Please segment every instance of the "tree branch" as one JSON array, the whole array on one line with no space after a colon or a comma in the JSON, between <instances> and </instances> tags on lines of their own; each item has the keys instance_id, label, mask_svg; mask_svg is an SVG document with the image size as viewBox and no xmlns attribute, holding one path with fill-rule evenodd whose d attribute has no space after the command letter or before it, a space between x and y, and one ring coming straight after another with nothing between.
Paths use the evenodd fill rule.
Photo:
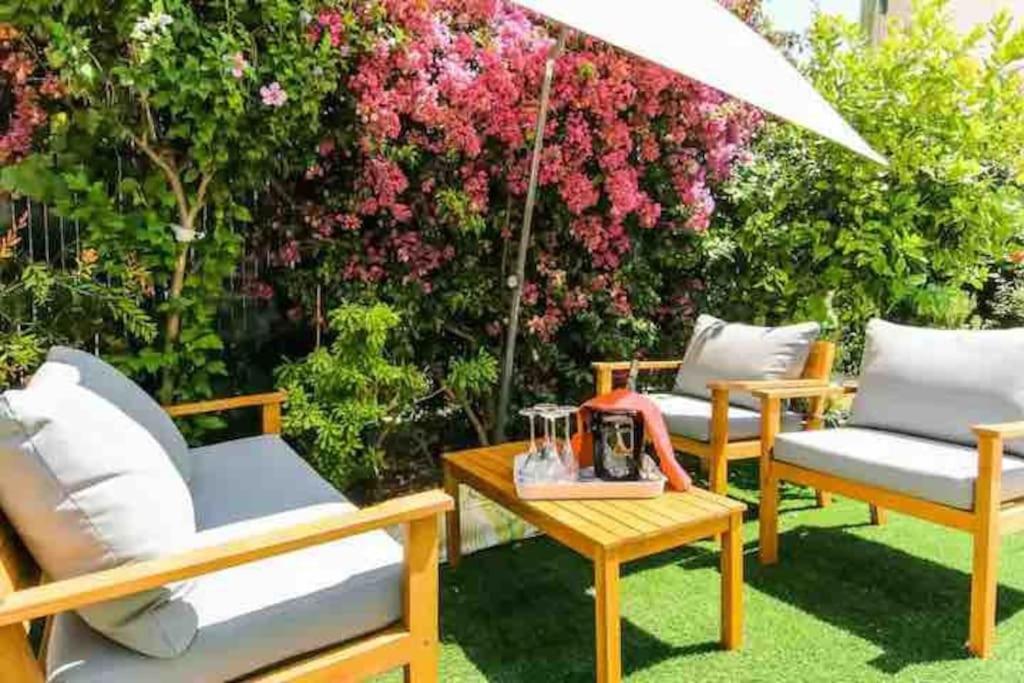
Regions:
<instances>
[{"instance_id":1,"label":"tree branch","mask_svg":"<svg viewBox=\"0 0 1024 683\"><path fill-rule=\"evenodd\" d=\"M467 399L446 387L445 392L448 397L459 405L466 414L472 425L482 446L490 446L490 441L485 426L472 408Z\"/></svg>"},{"instance_id":2,"label":"tree branch","mask_svg":"<svg viewBox=\"0 0 1024 683\"><path fill-rule=\"evenodd\" d=\"M200 181L195 200L192 204L189 214L189 223L194 226L194 224L199 212L205 204L205 199L209 185L213 178L213 173L204 173Z\"/></svg>"}]
</instances>

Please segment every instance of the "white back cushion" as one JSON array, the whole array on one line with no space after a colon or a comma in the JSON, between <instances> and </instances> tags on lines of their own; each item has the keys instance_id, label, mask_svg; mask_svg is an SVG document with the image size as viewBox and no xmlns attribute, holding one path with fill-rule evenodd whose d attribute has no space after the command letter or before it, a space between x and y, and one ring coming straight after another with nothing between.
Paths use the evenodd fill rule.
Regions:
<instances>
[{"instance_id":1,"label":"white back cushion","mask_svg":"<svg viewBox=\"0 0 1024 683\"><path fill-rule=\"evenodd\" d=\"M70 379L112 403L149 432L168 454L184 480L188 482L191 477L190 458L188 444L181 433L162 407L133 381L115 368L92 354L71 348L57 346L50 349L46 363L33 375L32 383L43 381L54 375L59 375L64 379Z\"/></svg>"},{"instance_id":2,"label":"white back cushion","mask_svg":"<svg viewBox=\"0 0 1024 683\"><path fill-rule=\"evenodd\" d=\"M1024 328L1005 330L941 330L903 326L879 320L869 322L858 392L853 405L851 425L881 429L963 444L977 443L971 427L978 424L1024 420ZM1007 450L1024 455L1024 440L1014 440L1006 443Z\"/></svg>"},{"instance_id":3,"label":"white back cushion","mask_svg":"<svg viewBox=\"0 0 1024 683\"><path fill-rule=\"evenodd\" d=\"M0 398L0 506L43 571L54 579L68 578L189 548L195 536L195 518L189 490L158 442L114 404L75 383L52 377L45 382L33 383L26 390L5 392ZM95 629L123 645L152 656L171 657L184 651L196 633L195 611L183 599L190 585L178 584L82 609L79 614Z\"/></svg>"},{"instance_id":4,"label":"white back cushion","mask_svg":"<svg viewBox=\"0 0 1024 683\"><path fill-rule=\"evenodd\" d=\"M673 388L674 393L710 399L707 383L714 380L750 380L793 379L801 376L812 345L820 335L820 326L813 322L773 328L726 322L709 315L701 315L698 319ZM759 402L748 394L731 393L729 402L759 410Z\"/></svg>"}]
</instances>

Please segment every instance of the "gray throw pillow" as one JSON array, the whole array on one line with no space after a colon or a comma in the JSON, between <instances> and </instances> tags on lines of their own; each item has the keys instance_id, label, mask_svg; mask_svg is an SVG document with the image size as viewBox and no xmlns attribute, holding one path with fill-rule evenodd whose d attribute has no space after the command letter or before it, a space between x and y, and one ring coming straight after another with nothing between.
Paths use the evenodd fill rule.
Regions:
<instances>
[{"instance_id":1,"label":"gray throw pillow","mask_svg":"<svg viewBox=\"0 0 1024 683\"><path fill-rule=\"evenodd\" d=\"M898 325L880 320L869 322L857 396L854 401L851 422L854 426L875 428L968 445L977 443L971 427L980 424L1024 420L1024 328L1004 330L939 330ZM1007 450L1024 456L1024 439L1006 443Z\"/></svg>"},{"instance_id":2,"label":"gray throw pillow","mask_svg":"<svg viewBox=\"0 0 1024 683\"><path fill-rule=\"evenodd\" d=\"M795 379L801 376L812 345L820 335L820 325L812 322L780 327L762 327L736 323L729 323L708 315L701 315L698 319L675 382L673 393L710 399L707 383L714 380L750 380ZM759 401L746 393L730 392L730 403L759 410Z\"/></svg>"},{"instance_id":3,"label":"gray throw pillow","mask_svg":"<svg viewBox=\"0 0 1024 683\"><path fill-rule=\"evenodd\" d=\"M186 483L191 480L191 458L187 442L165 410L148 394L128 377L93 354L70 348L57 346L50 349L46 361L33 376L32 383L45 381L52 376L59 375L63 381L69 379L102 397L117 407L152 434L169 456Z\"/></svg>"},{"instance_id":4,"label":"gray throw pillow","mask_svg":"<svg viewBox=\"0 0 1024 683\"><path fill-rule=\"evenodd\" d=\"M22 390L6 391L0 398L0 506L41 569L53 579L65 579L187 549L195 542L195 518L189 490L158 442L114 404L75 383L51 378ZM78 612L94 629L125 646L152 657L173 657L186 650L196 633L197 623L195 612L185 599L191 584L184 582L84 608Z\"/></svg>"}]
</instances>

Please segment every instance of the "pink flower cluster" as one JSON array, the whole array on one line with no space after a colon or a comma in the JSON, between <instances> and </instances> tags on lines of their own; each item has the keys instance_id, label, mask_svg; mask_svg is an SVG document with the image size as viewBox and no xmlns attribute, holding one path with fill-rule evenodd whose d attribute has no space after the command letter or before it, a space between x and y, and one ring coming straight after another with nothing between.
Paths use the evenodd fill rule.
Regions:
<instances>
[{"instance_id":1,"label":"pink flower cluster","mask_svg":"<svg viewBox=\"0 0 1024 683\"><path fill-rule=\"evenodd\" d=\"M506 0L377 0L389 27L366 53L357 56L347 85L356 98L358 144L355 158L342 159L334 144L320 150L323 169L355 167L356 181L341 212L358 218L349 229L363 240L344 270L344 278L374 283L386 278L421 283L426 291L445 265L462 257L455 248L464 225L446 223L452 212L438 212L439 192L454 193L494 231L487 239L511 241L526 189L542 73L553 41L547 25ZM568 319L600 301L612 316L634 315L627 288L618 274L644 231L702 232L708 228L715 209L712 186L728 178L761 122L761 115L714 90L581 35L573 35L557 64L540 174L541 205L534 238L552 263L537 267L524 294L530 332L549 340ZM318 40L324 31L344 39L340 16L322 11L309 30ZM749 17L757 0L721 0L744 17ZM497 219L512 206L514 221ZM590 262L590 272L577 266L582 259Z\"/></svg>"},{"instance_id":2,"label":"pink flower cluster","mask_svg":"<svg viewBox=\"0 0 1024 683\"><path fill-rule=\"evenodd\" d=\"M308 30L309 39L313 42L319 42L326 32L329 42L332 47L337 48L341 46L345 37L344 17L337 9L325 8L318 13L316 17L310 24Z\"/></svg>"},{"instance_id":3,"label":"pink flower cluster","mask_svg":"<svg viewBox=\"0 0 1024 683\"><path fill-rule=\"evenodd\" d=\"M262 103L266 106L274 108L280 108L288 101L288 95L279 82L275 81L268 85L261 87L259 92L261 97Z\"/></svg>"},{"instance_id":4,"label":"pink flower cluster","mask_svg":"<svg viewBox=\"0 0 1024 683\"><path fill-rule=\"evenodd\" d=\"M38 64L29 52L21 48L19 31L9 25L0 23L0 78L6 91L11 95L12 105L6 128L0 135L0 165L15 163L30 153L36 134L47 122L49 117L41 102L43 98L56 99L64 95L64 88L53 75L46 75L39 84L33 83L31 78L38 68Z\"/></svg>"}]
</instances>

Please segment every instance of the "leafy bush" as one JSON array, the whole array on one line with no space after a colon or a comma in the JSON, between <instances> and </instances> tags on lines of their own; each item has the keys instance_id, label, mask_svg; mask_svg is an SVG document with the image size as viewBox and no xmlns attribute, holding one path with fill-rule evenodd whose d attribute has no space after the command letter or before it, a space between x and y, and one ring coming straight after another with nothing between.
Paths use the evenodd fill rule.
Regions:
<instances>
[{"instance_id":1,"label":"leafy bush","mask_svg":"<svg viewBox=\"0 0 1024 683\"><path fill-rule=\"evenodd\" d=\"M118 338L106 344L125 351L124 359L136 376L161 376L159 395L163 401L209 395L213 378L228 374L220 358L224 347L214 324L227 277L236 271L242 241L233 228L252 220L247 203L253 192L304 167L314 152L329 99L336 91L344 56L313 16L321 5L310 0L193 3L182 0L123 0L101 3L78 0L23 0L0 8L0 21L13 21L17 27L0 26L0 38L18 29L32 47L23 51L45 56L43 67L56 84L47 133L39 143L39 153L3 170L0 187L50 205L56 215L81 223L84 243L99 252L98 272L115 277L131 268L150 282L147 309L163 319L162 335L143 347ZM188 239L199 232L206 237L189 243Z\"/></svg>"},{"instance_id":2,"label":"leafy bush","mask_svg":"<svg viewBox=\"0 0 1024 683\"><path fill-rule=\"evenodd\" d=\"M24 233L32 228L25 213L0 233L0 390L19 384L41 363L47 349L52 345L89 346L100 332L115 329L126 338L144 342L151 342L156 337L156 325L142 307L143 293L136 283L110 279L101 283L96 276L98 254L89 248L74 256L70 268L53 268L43 263L28 263L15 257Z\"/></svg>"},{"instance_id":3,"label":"leafy bush","mask_svg":"<svg viewBox=\"0 0 1024 683\"><path fill-rule=\"evenodd\" d=\"M387 305L370 306L344 305L329 313L329 326L335 337L328 347L318 349L301 361L284 365L277 373L279 386L289 393L283 420L284 434L298 442L300 451L322 475L341 489L361 480L379 476L384 465L386 439L413 410L415 401L425 393L428 381L414 366L391 362L386 351L389 340L401 319Z\"/></svg>"},{"instance_id":4,"label":"leafy bush","mask_svg":"<svg viewBox=\"0 0 1024 683\"><path fill-rule=\"evenodd\" d=\"M1024 95L1020 73L1012 65L1024 56L1024 33L1011 33L1009 16L1003 15L963 37L951 26L943 0L919 1L910 25L894 24L879 46L869 45L859 27L836 17L820 16L812 30L806 72L815 85L872 144L892 162L889 168L878 167L836 146L784 124L770 123L756 146L754 162L736 176L728 191L728 204L705 244L706 276L713 308L734 318L769 321L815 318L847 339L845 365L851 370L859 357L860 331L871 316L938 326L957 326L969 322L994 267L1003 262L1024 227Z\"/></svg>"}]
</instances>

